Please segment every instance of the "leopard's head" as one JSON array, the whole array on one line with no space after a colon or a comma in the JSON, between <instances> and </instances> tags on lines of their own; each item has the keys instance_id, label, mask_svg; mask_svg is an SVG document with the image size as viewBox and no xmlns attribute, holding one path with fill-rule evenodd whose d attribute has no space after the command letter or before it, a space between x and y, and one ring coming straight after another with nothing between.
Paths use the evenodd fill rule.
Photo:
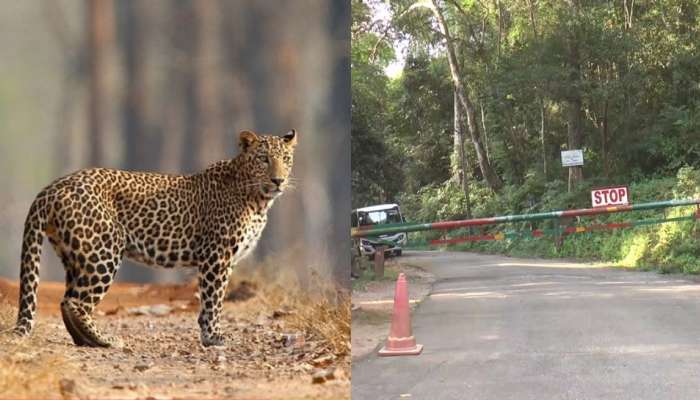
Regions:
<instances>
[{"instance_id":1,"label":"leopard's head","mask_svg":"<svg viewBox=\"0 0 700 400\"><path fill-rule=\"evenodd\" d=\"M296 147L298 134L295 130L291 131L281 136L258 135L249 131L241 131L239 146L242 152L248 172L252 175L252 180L249 184L258 189L263 198L273 199L280 195L290 184L290 173L292 168L294 151Z\"/></svg>"}]
</instances>

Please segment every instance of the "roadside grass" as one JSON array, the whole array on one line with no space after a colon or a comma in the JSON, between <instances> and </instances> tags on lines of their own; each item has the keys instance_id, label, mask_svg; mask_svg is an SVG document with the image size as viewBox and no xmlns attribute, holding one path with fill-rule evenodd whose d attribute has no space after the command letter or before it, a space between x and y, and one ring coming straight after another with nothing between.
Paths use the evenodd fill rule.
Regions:
<instances>
[{"instance_id":1,"label":"roadside grass","mask_svg":"<svg viewBox=\"0 0 700 400\"><path fill-rule=\"evenodd\" d=\"M391 320L391 308L387 309L371 309L361 308L352 312L352 321L358 324L377 325L381 325Z\"/></svg>"},{"instance_id":2,"label":"roadside grass","mask_svg":"<svg viewBox=\"0 0 700 400\"><path fill-rule=\"evenodd\" d=\"M48 354L43 350L44 332L47 328L39 324L35 328L34 332L29 338L20 338L7 331L14 325L16 314L16 308L4 303L0 307L0 371L0 395L4 398L10 397L16 399L53 398L58 398L57 393L64 391L70 391L69 387L74 384L67 380L63 380L62 377L74 375L75 367L65 359L57 355Z\"/></svg>"},{"instance_id":3,"label":"roadside grass","mask_svg":"<svg viewBox=\"0 0 700 400\"><path fill-rule=\"evenodd\" d=\"M427 242L428 241L409 241L409 242L405 247L404 245L404 250L421 251L435 250L436 248L434 246L430 246Z\"/></svg>"},{"instance_id":4,"label":"roadside grass","mask_svg":"<svg viewBox=\"0 0 700 400\"><path fill-rule=\"evenodd\" d=\"M372 263L362 263L366 265L361 265L360 271L360 275L352 281L352 291L366 291L368 283L379 281L395 281L398 277L400 271L396 262L385 262L384 275L383 277L377 277L374 272L374 268Z\"/></svg>"},{"instance_id":5,"label":"roadside grass","mask_svg":"<svg viewBox=\"0 0 700 400\"><path fill-rule=\"evenodd\" d=\"M685 222L656 226L642 227L606 232L587 233L571 235L564 238L559 249L550 237L526 240L520 239L495 242L470 243L447 247L450 250L502 254L517 257L567 258L608 263L613 267L646 271L654 271L665 274L670 273L700 274L700 248L696 239L700 226L694 222ZM687 215L689 208L668 211L670 216ZM620 222L629 217L617 215L607 218L605 222Z\"/></svg>"}]
</instances>

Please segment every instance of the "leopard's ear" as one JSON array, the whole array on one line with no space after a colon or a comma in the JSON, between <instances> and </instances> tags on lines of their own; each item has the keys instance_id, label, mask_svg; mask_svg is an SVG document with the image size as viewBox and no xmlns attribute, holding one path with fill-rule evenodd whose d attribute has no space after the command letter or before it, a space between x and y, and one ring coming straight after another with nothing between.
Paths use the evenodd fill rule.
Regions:
<instances>
[{"instance_id":1,"label":"leopard's ear","mask_svg":"<svg viewBox=\"0 0 700 400\"><path fill-rule=\"evenodd\" d=\"M281 137L285 140L285 142L291 145L296 145L297 141L297 135L298 137L296 130L293 129Z\"/></svg>"},{"instance_id":2,"label":"leopard's ear","mask_svg":"<svg viewBox=\"0 0 700 400\"><path fill-rule=\"evenodd\" d=\"M254 133L248 130L240 131L239 138L239 146L242 152L246 152L256 144L257 144L259 140L258 136Z\"/></svg>"}]
</instances>

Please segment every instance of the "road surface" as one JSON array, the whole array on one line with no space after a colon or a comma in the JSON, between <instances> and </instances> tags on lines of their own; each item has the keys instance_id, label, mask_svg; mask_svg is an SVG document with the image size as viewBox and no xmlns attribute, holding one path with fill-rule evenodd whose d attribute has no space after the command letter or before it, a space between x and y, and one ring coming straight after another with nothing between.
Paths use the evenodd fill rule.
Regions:
<instances>
[{"instance_id":1,"label":"road surface","mask_svg":"<svg viewBox=\"0 0 700 400\"><path fill-rule=\"evenodd\" d=\"M378 358L375 353L352 363L352 400L406 399L624 399L700 399L700 283L684 276L619 270L571 262L513 258L457 252L410 252L403 260L410 264L422 266L435 274L437 280L430 295L413 314L413 329L418 342L425 346L421 356Z\"/></svg>"}]
</instances>

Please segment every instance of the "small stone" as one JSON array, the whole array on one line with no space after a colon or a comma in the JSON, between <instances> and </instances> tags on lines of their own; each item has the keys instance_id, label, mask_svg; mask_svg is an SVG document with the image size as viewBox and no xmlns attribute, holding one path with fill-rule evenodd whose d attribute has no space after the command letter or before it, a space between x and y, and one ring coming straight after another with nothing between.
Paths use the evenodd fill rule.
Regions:
<instances>
[{"instance_id":1,"label":"small stone","mask_svg":"<svg viewBox=\"0 0 700 400\"><path fill-rule=\"evenodd\" d=\"M147 389L147 386L143 383L131 383L133 384L129 384L128 388L132 390L143 390Z\"/></svg>"},{"instance_id":2,"label":"small stone","mask_svg":"<svg viewBox=\"0 0 700 400\"><path fill-rule=\"evenodd\" d=\"M312 383L314 384L318 384L323 383L327 381L335 379L334 369L317 369L312 376Z\"/></svg>"},{"instance_id":3,"label":"small stone","mask_svg":"<svg viewBox=\"0 0 700 400\"><path fill-rule=\"evenodd\" d=\"M165 304L157 304L155 305L148 305L137 307L129 308L126 310L128 314L133 315L143 315L164 316L169 314L174 308L170 306Z\"/></svg>"},{"instance_id":4,"label":"small stone","mask_svg":"<svg viewBox=\"0 0 700 400\"><path fill-rule=\"evenodd\" d=\"M76 384L74 380L64 378L59 380L59 389L63 397L74 397L76 389Z\"/></svg>"},{"instance_id":5,"label":"small stone","mask_svg":"<svg viewBox=\"0 0 700 400\"><path fill-rule=\"evenodd\" d=\"M107 315L115 315L124 310L124 307L121 306L117 306L117 307L104 311L104 314Z\"/></svg>"},{"instance_id":6,"label":"small stone","mask_svg":"<svg viewBox=\"0 0 700 400\"><path fill-rule=\"evenodd\" d=\"M312 359L312 364L317 367L325 367L332 363L335 358L335 356L331 354L330 354L318 357L313 360Z\"/></svg>"},{"instance_id":7,"label":"small stone","mask_svg":"<svg viewBox=\"0 0 700 400\"><path fill-rule=\"evenodd\" d=\"M16 353L12 356L14 362L27 362L32 361L34 357L30 354L26 353L18 353L20 352Z\"/></svg>"},{"instance_id":8,"label":"small stone","mask_svg":"<svg viewBox=\"0 0 700 400\"><path fill-rule=\"evenodd\" d=\"M293 313L289 312L291 311L280 309L273 311L272 316L273 319L277 319L284 316L287 316Z\"/></svg>"},{"instance_id":9,"label":"small stone","mask_svg":"<svg viewBox=\"0 0 700 400\"><path fill-rule=\"evenodd\" d=\"M261 313L262 314L259 314L256 320L256 325L260 326L264 326L269 325L270 321L269 321L268 317Z\"/></svg>"},{"instance_id":10,"label":"small stone","mask_svg":"<svg viewBox=\"0 0 700 400\"><path fill-rule=\"evenodd\" d=\"M325 378L325 371L321 370L316 372L312 375L312 384L320 384L325 383L326 379Z\"/></svg>"},{"instance_id":11,"label":"small stone","mask_svg":"<svg viewBox=\"0 0 700 400\"><path fill-rule=\"evenodd\" d=\"M141 372L145 371L151 368L153 366L149 364L136 364L138 365L134 366L134 370Z\"/></svg>"},{"instance_id":12,"label":"small stone","mask_svg":"<svg viewBox=\"0 0 700 400\"><path fill-rule=\"evenodd\" d=\"M305 339L303 335L298 333L293 333L295 334L284 334L284 346L287 347L292 347L296 348L303 347L305 343Z\"/></svg>"},{"instance_id":13,"label":"small stone","mask_svg":"<svg viewBox=\"0 0 700 400\"><path fill-rule=\"evenodd\" d=\"M328 369L330 370L326 370L325 380L334 380L335 378L335 370L333 369Z\"/></svg>"}]
</instances>

